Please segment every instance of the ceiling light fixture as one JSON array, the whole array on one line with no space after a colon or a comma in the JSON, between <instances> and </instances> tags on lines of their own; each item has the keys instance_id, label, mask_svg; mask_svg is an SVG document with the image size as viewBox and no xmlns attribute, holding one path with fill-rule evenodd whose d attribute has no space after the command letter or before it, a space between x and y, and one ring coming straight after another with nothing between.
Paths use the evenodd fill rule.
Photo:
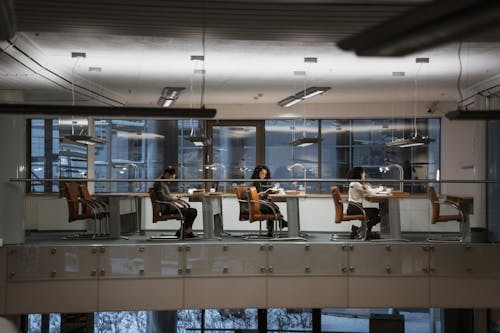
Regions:
<instances>
[{"instance_id":1,"label":"ceiling light fixture","mask_svg":"<svg viewBox=\"0 0 500 333\"><path fill-rule=\"evenodd\" d=\"M414 81L415 85L414 108L413 129L413 133L407 138L395 139L393 138L390 142L386 142L386 147L393 147L406 148L417 147L427 145L433 140L426 136L422 136L418 133L417 120L417 107L418 85L418 79L417 81L418 74L423 63L429 63L429 58L416 58L416 63L419 63L420 65L415 74L415 79Z\"/></svg>"},{"instance_id":2,"label":"ceiling light fixture","mask_svg":"<svg viewBox=\"0 0 500 333\"><path fill-rule=\"evenodd\" d=\"M470 0L464 1L444 0L442 1L431 1L401 15L342 40L336 44L342 49L354 51L357 55L366 56L401 56L450 42L464 39L464 37L477 35L479 33L493 29L498 26L498 17L500 13L500 1L478 1Z\"/></svg>"},{"instance_id":3,"label":"ceiling light fixture","mask_svg":"<svg viewBox=\"0 0 500 333\"><path fill-rule=\"evenodd\" d=\"M302 101L317 95L322 94L328 90L332 88L330 87L310 87L296 93L296 94L288 97L278 102L278 106L279 105L283 107L289 107Z\"/></svg>"},{"instance_id":4,"label":"ceiling light fixture","mask_svg":"<svg viewBox=\"0 0 500 333\"><path fill-rule=\"evenodd\" d=\"M305 147L310 146L318 143L323 140L321 140L318 138L308 138L302 137L304 138L297 139L289 142L290 145L298 147Z\"/></svg>"},{"instance_id":5,"label":"ceiling light fixture","mask_svg":"<svg viewBox=\"0 0 500 333\"><path fill-rule=\"evenodd\" d=\"M295 120L294 120L292 136L292 140L287 143L292 146L299 147L306 147L319 143L324 140L317 137L313 138L306 138L306 120L304 117L303 126L303 137L298 139L295 139Z\"/></svg>"},{"instance_id":6,"label":"ceiling light fixture","mask_svg":"<svg viewBox=\"0 0 500 333\"><path fill-rule=\"evenodd\" d=\"M162 92L157 104L163 107L168 107L170 106L176 101L180 94L185 88L183 87L165 87Z\"/></svg>"},{"instance_id":7,"label":"ceiling light fixture","mask_svg":"<svg viewBox=\"0 0 500 333\"><path fill-rule=\"evenodd\" d=\"M429 144L432 140L428 137L423 137L417 134L416 136L411 136L408 138L395 139L395 140L386 143L386 146L391 147L397 147L401 148L416 147L425 145Z\"/></svg>"},{"instance_id":8,"label":"ceiling light fixture","mask_svg":"<svg viewBox=\"0 0 500 333\"><path fill-rule=\"evenodd\" d=\"M88 145L102 144L106 143L106 140L99 138L83 134L84 135L68 135L63 137L63 140L67 142L68 141L81 144Z\"/></svg>"},{"instance_id":9,"label":"ceiling light fixture","mask_svg":"<svg viewBox=\"0 0 500 333\"><path fill-rule=\"evenodd\" d=\"M490 99L491 95L495 95L495 93L492 94L491 89L499 87L498 85L481 90L476 93L475 96L480 96L485 98L485 108L476 110L464 110L463 107L464 101L474 97L474 96L469 97L464 99L461 88L462 66L461 54L462 48L462 43L459 43L458 56L460 67L457 79L457 87L458 93L460 97L458 104L457 110L447 112L445 115L447 119L452 120L500 120L500 109L490 109Z\"/></svg>"},{"instance_id":10,"label":"ceiling light fixture","mask_svg":"<svg viewBox=\"0 0 500 333\"><path fill-rule=\"evenodd\" d=\"M211 140L206 138L203 136L191 136L185 139L190 142L195 146L198 147L203 147L209 145L211 142Z\"/></svg>"}]
</instances>

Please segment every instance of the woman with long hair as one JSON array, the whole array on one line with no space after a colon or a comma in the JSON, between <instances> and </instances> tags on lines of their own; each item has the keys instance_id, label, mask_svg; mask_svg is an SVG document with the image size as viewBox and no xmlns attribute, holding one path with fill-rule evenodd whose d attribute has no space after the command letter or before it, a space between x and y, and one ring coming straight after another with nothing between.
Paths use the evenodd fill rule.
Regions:
<instances>
[{"instance_id":1,"label":"woman with long hair","mask_svg":"<svg viewBox=\"0 0 500 333\"><path fill-rule=\"evenodd\" d=\"M383 187L372 188L369 184L365 183L366 175L365 170L361 167L354 167L347 173L347 179L358 180L360 181L351 181L349 184L349 194L347 212L350 215L363 214L359 206L362 206L365 195L373 195L382 190L383 190ZM366 239L379 238L376 234L372 233L373 226L380 222L380 212L378 208L368 207L363 207L368 219L367 226L367 232ZM362 227L358 227L353 225L351 231L351 239L359 238L362 231Z\"/></svg>"},{"instance_id":2,"label":"woman with long hair","mask_svg":"<svg viewBox=\"0 0 500 333\"><path fill-rule=\"evenodd\" d=\"M279 187L279 183L272 185L270 180L271 178L271 173L269 169L266 165L257 165L253 171L251 178L253 180L250 186L255 186L260 199L263 200L270 201L268 194L274 193ZM273 220L267 220L267 236L272 238L274 226ZM267 214L272 213L272 209L264 205L261 205L261 212ZM281 228L287 227L287 222L282 219ZM276 211L279 212L279 208L274 204L273 204Z\"/></svg>"}]
</instances>

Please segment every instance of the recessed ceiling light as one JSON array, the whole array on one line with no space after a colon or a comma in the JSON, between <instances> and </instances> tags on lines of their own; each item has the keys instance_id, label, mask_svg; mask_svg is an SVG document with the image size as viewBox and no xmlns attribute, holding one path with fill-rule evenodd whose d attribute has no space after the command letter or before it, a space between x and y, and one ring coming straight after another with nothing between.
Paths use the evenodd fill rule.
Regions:
<instances>
[{"instance_id":1,"label":"recessed ceiling light","mask_svg":"<svg viewBox=\"0 0 500 333\"><path fill-rule=\"evenodd\" d=\"M72 52L71 55L72 58L86 58L86 53L84 52Z\"/></svg>"},{"instance_id":2,"label":"recessed ceiling light","mask_svg":"<svg viewBox=\"0 0 500 333\"><path fill-rule=\"evenodd\" d=\"M317 63L318 61L317 57L305 57L304 60L305 63Z\"/></svg>"},{"instance_id":3,"label":"recessed ceiling light","mask_svg":"<svg viewBox=\"0 0 500 333\"><path fill-rule=\"evenodd\" d=\"M204 61L204 56L202 55L191 55L190 60L191 58L191 61L195 60Z\"/></svg>"}]
</instances>

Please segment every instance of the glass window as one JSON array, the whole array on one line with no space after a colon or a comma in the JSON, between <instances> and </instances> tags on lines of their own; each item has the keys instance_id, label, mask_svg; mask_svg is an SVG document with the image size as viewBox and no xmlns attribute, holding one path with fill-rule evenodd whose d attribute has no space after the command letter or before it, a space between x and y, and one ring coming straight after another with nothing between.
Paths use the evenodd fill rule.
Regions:
<instances>
[{"instance_id":1,"label":"glass window","mask_svg":"<svg viewBox=\"0 0 500 333\"><path fill-rule=\"evenodd\" d=\"M29 121L31 137L30 154L30 173L32 179L78 179L85 178L87 174L87 146L67 138L69 136L87 130L87 122L80 119L73 119L67 120L61 119L34 119ZM29 188L29 192L59 192L59 182L41 182L32 182Z\"/></svg>"},{"instance_id":2,"label":"glass window","mask_svg":"<svg viewBox=\"0 0 500 333\"><path fill-rule=\"evenodd\" d=\"M307 183L307 178L317 178L319 175L318 164L319 158L318 154L319 144L314 144L303 147L291 145L294 140L302 138L318 138L318 132L319 120L298 121L294 120L267 120L265 124L265 130L266 134L265 139L266 144L265 155L266 162L271 171L272 177L276 179L296 179L304 181L284 182L279 183L284 190L293 189L302 189L304 186L308 192L317 192L316 183Z\"/></svg>"},{"instance_id":3,"label":"glass window","mask_svg":"<svg viewBox=\"0 0 500 333\"><path fill-rule=\"evenodd\" d=\"M255 166L262 162L262 153L264 146L263 121L222 121L208 123L208 131L212 138L212 144L208 154L208 162L205 166L207 172L205 177L216 179L224 178L235 179L249 179ZM216 184L223 192L230 192L235 184L228 184L224 183Z\"/></svg>"},{"instance_id":4,"label":"glass window","mask_svg":"<svg viewBox=\"0 0 500 333\"><path fill-rule=\"evenodd\" d=\"M159 177L164 167L170 165L178 167L178 178L182 180L209 178L248 179L256 164L263 162L268 165L273 179L294 179L280 182L284 189L305 189L309 193L328 193L331 185L342 185L342 181L320 182L307 179L344 179L348 170L354 166L364 166L370 179L435 179L439 173L440 153L440 119L414 119L270 120L264 122L265 134L261 134L263 122L217 122L209 127L212 143L206 156L206 147L198 147L186 139L192 136L198 136L204 123L197 120L95 120L94 125L95 136L104 139L106 143L94 145L95 179L155 179ZM31 146L30 157L31 177L35 179L82 178L87 177L87 146L66 140L66 135L87 132L87 121L66 121L54 119L33 119L30 123ZM112 182L102 181L95 184L95 192L125 192L146 191L151 182ZM406 138L416 130L420 136L430 136L431 144L410 148L388 147L386 143L401 138ZM57 192L59 183L41 182L31 182L29 192ZM189 182L178 182L172 187L172 191L184 191L188 188L201 188L205 186L199 181ZM420 193L425 191L425 184L408 184L402 187L407 192ZM294 146L290 143L300 138L318 139L317 143L306 146ZM394 182L391 186L399 188L402 182ZM228 190L227 184L219 184L223 189Z\"/></svg>"},{"instance_id":5,"label":"glass window","mask_svg":"<svg viewBox=\"0 0 500 333\"><path fill-rule=\"evenodd\" d=\"M418 135L431 137L430 144L417 147L389 147L385 144L400 138L408 138L414 128L413 119L401 119L397 120L381 119L328 120L321 120L322 145L321 152L321 178L341 179L346 177L348 170L355 166L361 166L366 170L367 178L380 179L435 179L439 167L440 145L440 119L417 119ZM409 192L416 193L425 192L424 186L415 184L405 184L397 182L383 184ZM321 191L326 193L330 186L340 184L328 183L322 183Z\"/></svg>"}]
</instances>

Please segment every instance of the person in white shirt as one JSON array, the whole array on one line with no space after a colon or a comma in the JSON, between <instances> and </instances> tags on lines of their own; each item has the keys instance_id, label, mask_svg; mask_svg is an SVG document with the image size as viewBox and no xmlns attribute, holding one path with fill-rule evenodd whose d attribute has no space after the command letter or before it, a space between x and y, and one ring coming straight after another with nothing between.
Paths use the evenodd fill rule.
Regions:
<instances>
[{"instance_id":1,"label":"person in white shirt","mask_svg":"<svg viewBox=\"0 0 500 333\"><path fill-rule=\"evenodd\" d=\"M349 196L348 200L349 202L347 209L347 215L363 214L360 208L366 195L373 195L383 190L382 186L373 189L368 183L361 182L366 179L366 173L362 167L354 167L347 173L347 179L358 180L362 181L352 181L349 185ZM376 238L380 237L371 231L374 225L380 222L380 213L378 208L371 207L367 208L363 207L368 219L367 226L367 239ZM353 225L351 231L351 239L359 238L362 231L362 227L358 227Z\"/></svg>"}]
</instances>

